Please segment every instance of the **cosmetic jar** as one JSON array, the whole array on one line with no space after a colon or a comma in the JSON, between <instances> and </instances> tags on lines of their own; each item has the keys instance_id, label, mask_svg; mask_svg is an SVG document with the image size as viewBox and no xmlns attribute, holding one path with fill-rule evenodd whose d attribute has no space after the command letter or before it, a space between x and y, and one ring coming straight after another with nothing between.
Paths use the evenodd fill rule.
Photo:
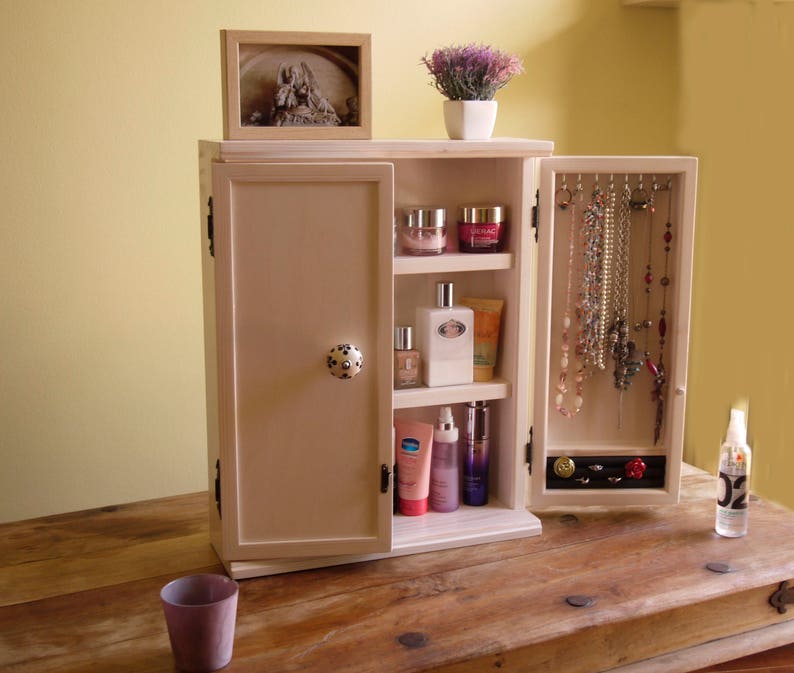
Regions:
<instances>
[{"instance_id":1,"label":"cosmetic jar","mask_svg":"<svg viewBox=\"0 0 794 673\"><path fill-rule=\"evenodd\" d=\"M488 253L501 251L503 247L507 224L505 215L506 209L503 205L472 205L458 206L458 229L459 251L470 253Z\"/></svg>"},{"instance_id":2,"label":"cosmetic jar","mask_svg":"<svg viewBox=\"0 0 794 673\"><path fill-rule=\"evenodd\" d=\"M403 216L399 233L400 253L407 255L438 255L445 252L447 235L446 226L446 212L444 208L433 206L417 206L403 209Z\"/></svg>"}]
</instances>

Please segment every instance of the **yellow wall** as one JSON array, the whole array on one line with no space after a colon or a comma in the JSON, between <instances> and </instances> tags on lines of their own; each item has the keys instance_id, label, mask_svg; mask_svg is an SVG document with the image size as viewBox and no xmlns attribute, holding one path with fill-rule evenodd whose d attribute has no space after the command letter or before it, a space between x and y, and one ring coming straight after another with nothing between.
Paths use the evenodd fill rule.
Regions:
<instances>
[{"instance_id":1,"label":"yellow wall","mask_svg":"<svg viewBox=\"0 0 794 673\"><path fill-rule=\"evenodd\" d=\"M794 98L791 85L791 70L794 65L794 3L770 0L724 0L720 2L684 2L681 9L681 119L679 143L686 151L700 156L700 179L692 333L690 359L686 457L704 468L716 469L717 447L727 425L730 405L749 406L749 439L754 451L753 487L760 495L794 508L794 439L794 352L791 347L794 330L794 301L791 294L794 245L794 219L791 207L792 184L790 164L794 151Z\"/></svg>"},{"instance_id":2,"label":"yellow wall","mask_svg":"<svg viewBox=\"0 0 794 673\"><path fill-rule=\"evenodd\" d=\"M316 0L279 3L253 0L0 0L0 167L2 239L0 255L0 521L206 489L199 216L195 141L221 136L219 32L221 28L368 32L373 35L374 85L374 132L376 137L442 137L441 97L431 88L417 61L426 51L451 42L482 41L522 54L529 70L498 96L501 108L496 134L554 139L559 153L704 153L703 219L698 236L695 335L688 441L702 460L710 458L734 394L753 394L751 425L761 453L782 446L780 398L791 401L791 356L785 345L792 319L774 301L756 302L772 288L785 300L784 286L771 280L785 262L787 201L762 220L753 216L750 205L777 188L746 195L747 181L784 178L779 166L759 168L757 159L774 159L774 151L754 152L752 164L733 150L750 148L750 131L772 141L772 124L720 106L716 95L697 86L710 78L707 61L718 57L697 42L696 28L714 29L703 15L689 9L679 45L678 11L622 8L617 0L350 0L343 5ZM685 87L685 123L678 125L679 86ZM694 71L679 60L679 46L687 60L703 60ZM734 59L730 43L718 42L719 53ZM736 367L748 370L747 378L731 375ZM728 290L737 295L736 307L726 300ZM771 100L769 91L756 91L763 101ZM782 133L785 118L773 117ZM724 176L714 166L725 161Z\"/></svg>"}]
</instances>

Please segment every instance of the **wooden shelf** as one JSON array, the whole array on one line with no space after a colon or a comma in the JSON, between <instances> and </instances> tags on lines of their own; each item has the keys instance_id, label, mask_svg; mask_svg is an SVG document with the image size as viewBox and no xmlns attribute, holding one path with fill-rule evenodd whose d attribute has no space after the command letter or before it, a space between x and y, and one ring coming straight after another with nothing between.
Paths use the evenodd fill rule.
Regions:
<instances>
[{"instance_id":1,"label":"wooden shelf","mask_svg":"<svg viewBox=\"0 0 794 673\"><path fill-rule=\"evenodd\" d=\"M243 579L268 574L299 571L321 566L331 566L474 545L540 535L542 530L541 520L525 509L512 510L492 498L486 506L476 507L462 505L455 512L443 513L430 511L420 516L393 515L393 529L392 552L315 558L286 558L256 561L237 561L227 564L227 570L234 579Z\"/></svg>"},{"instance_id":2,"label":"wooden shelf","mask_svg":"<svg viewBox=\"0 0 794 673\"><path fill-rule=\"evenodd\" d=\"M429 511L422 516L414 517L395 514L393 520L393 550L405 553L418 553L483 542L493 542L541 534L541 522L532 514L525 510L513 510L492 499L487 506L479 507L461 505L457 511L446 513Z\"/></svg>"},{"instance_id":3,"label":"wooden shelf","mask_svg":"<svg viewBox=\"0 0 794 673\"><path fill-rule=\"evenodd\" d=\"M402 275L436 273L467 272L489 270L503 270L512 268L514 263L514 255L510 253L498 253L476 254L454 252L431 256L415 256L399 255L394 257L394 275Z\"/></svg>"},{"instance_id":4,"label":"wooden shelf","mask_svg":"<svg viewBox=\"0 0 794 673\"><path fill-rule=\"evenodd\" d=\"M486 400L505 399L510 397L512 393L512 386L508 381L501 379L495 379L489 382L450 386L432 387L434 388L424 387L402 390L395 390L393 396L393 409L403 409L448 404L463 403L474 400Z\"/></svg>"}]
</instances>

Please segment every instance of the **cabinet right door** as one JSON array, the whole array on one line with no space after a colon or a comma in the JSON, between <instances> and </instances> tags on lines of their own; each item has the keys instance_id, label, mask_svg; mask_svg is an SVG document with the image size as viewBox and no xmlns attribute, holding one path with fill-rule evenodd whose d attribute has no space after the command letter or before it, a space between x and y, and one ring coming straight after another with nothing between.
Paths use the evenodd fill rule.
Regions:
<instances>
[{"instance_id":1,"label":"cabinet right door","mask_svg":"<svg viewBox=\"0 0 794 673\"><path fill-rule=\"evenodd\" d=\"M540 160L536 344L530 505L559 505L664 504L678 501L684 432L697 166L693 157L554 157Z\"/></svg>"},{"instance_id":2,"label":"cabinet right door","mask_svg":"<svg viewBox=\"0 0 794 673\"><path fill-rule=\"evenodd\" d=\"M386 163L272 163L214 164L213 173L220 438L220 474L223 546L226 560L365 553L390 550L392 501L388 478L392 463L391 374L393 165Z\"/></svg>"}]
</instances>

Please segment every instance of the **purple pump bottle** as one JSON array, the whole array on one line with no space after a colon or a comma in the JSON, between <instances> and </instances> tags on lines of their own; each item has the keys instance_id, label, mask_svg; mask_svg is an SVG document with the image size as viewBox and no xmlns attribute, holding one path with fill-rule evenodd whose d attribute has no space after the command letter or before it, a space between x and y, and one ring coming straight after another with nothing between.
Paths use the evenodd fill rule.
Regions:
<instances>
[{"instance_id":1,"label":"purple pump bottle","mask_svg":"<svg viewBox=\"0 0 794 673\"><path fill-rule=\"evenodd\" d=\"M488 501L489 439L490 409L486 401L467 402L467 415L464 439L463 482L463 501L465 505L481 506L486 505Z\"/></svg>"}]
</instances>

